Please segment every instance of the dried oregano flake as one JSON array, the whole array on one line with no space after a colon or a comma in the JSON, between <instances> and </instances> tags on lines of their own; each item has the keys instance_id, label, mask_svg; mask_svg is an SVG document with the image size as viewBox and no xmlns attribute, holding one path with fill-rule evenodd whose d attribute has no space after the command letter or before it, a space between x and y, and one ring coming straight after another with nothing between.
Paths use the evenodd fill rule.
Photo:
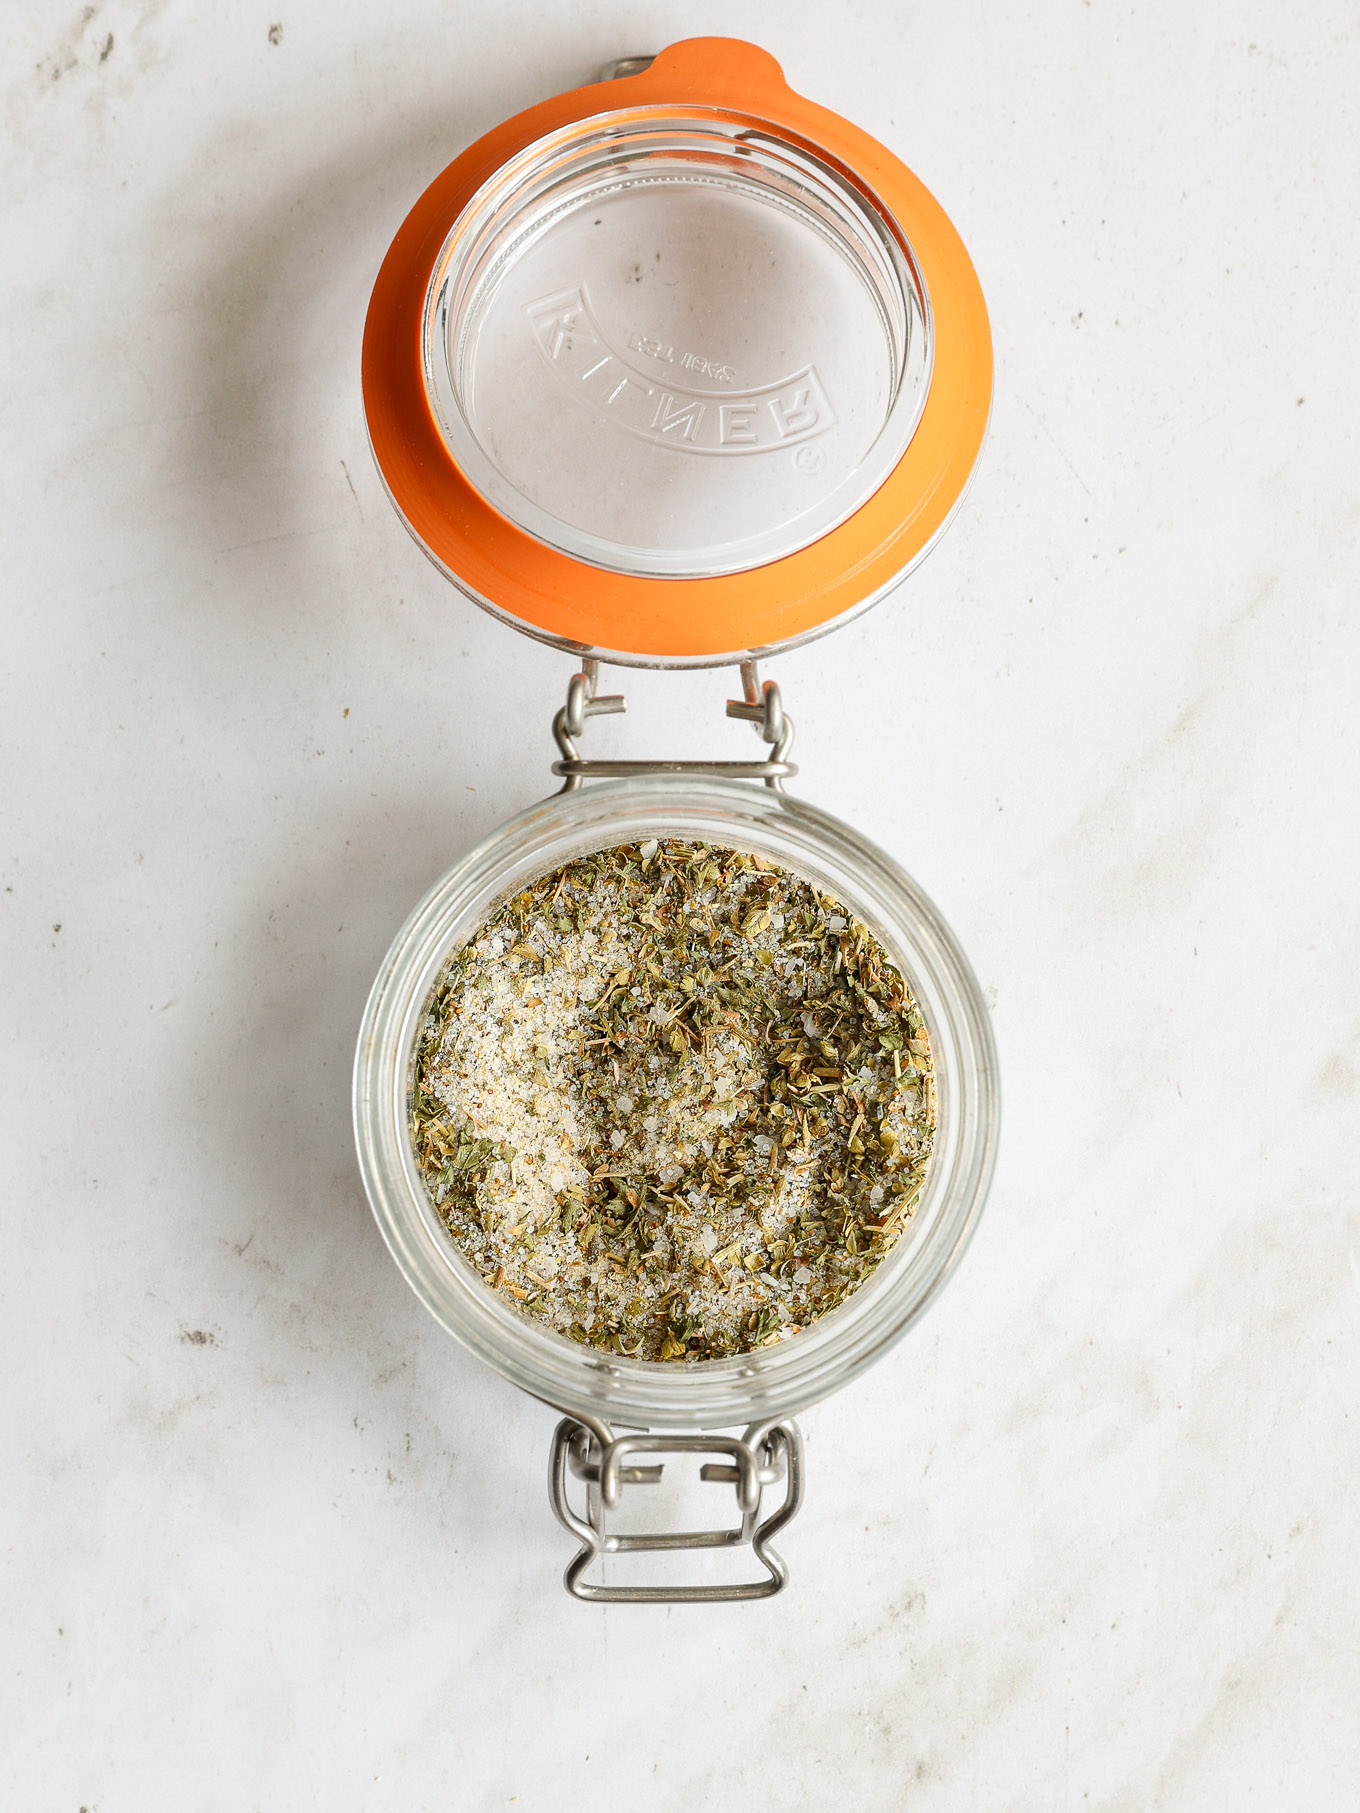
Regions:
<instances>
[{"instance_id":1,"label":"dried oregano flake","mask_svg":"<svg viewBox=\"0 0 1360 1813\"><path fill-rule=\"evenodd\" d=\"M601 849L568 864L511 898L445 966L430 996L416 1047L410 1102L410 1137L431 1197L454 1240L493 1290L560 1333L592 1347L651 1361L701 1360L741 1353L788 1338L844 1300L879 1264L916 1208L930 1161L936 1116L929 1039L915 1000L873 933L817 887L754 854L672 839Z\"/></svg>"}]
</instances>

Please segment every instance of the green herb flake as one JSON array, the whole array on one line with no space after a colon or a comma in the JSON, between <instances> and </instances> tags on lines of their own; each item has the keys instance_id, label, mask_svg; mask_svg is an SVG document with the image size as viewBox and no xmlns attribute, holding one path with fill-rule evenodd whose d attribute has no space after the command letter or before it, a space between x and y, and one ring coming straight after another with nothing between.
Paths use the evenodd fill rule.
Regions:
<instances>
[{"instance_id":1,"label":"green herb flake","mask_svg":"<svg viewBox=\"0 0 1360 1813\"><path fill-rule=\"evenodd\" d=\"M906 983L872 932L829 895L756 854L667 839L651 839L584 855L518 892L444 966L427 1003L413 1057L408 1119L413 1152L437 1211L460 1249L501 1299L580 1345L655 1363L690 1363L742 1353L789 1338L843 1302L874 1272L914 1214L929 1169L936 1125L930 1037Z\"/></svg>"}]
</instances>

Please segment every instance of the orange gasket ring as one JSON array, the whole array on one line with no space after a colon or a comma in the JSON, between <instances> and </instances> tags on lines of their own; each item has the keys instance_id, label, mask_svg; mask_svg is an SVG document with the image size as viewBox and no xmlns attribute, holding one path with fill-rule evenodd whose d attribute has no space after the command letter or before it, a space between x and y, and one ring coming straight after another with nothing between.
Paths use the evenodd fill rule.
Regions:
<instances>
[{"instance_id":1,"label":"orange gasket ring","mask_svg":"<svg viewBox=\"0 0 1360 1813\"><path fill-rule=\"evenodd\" d=\"M411 210L384 259L367 313L362 362L364 402L375 459L397 510L431 557L469 596L531 635L582 650L656 664L713 663L808 639L876 601L933 543L962 497L982 444L991 399L992 355L987 315L977 275L952 224L919 179L869 134L791 91L772 56L737 39L694 39L670 46L641 74L592 85L540 103L493 129L442 171ZM422 316L431 275L450 231L470 199L502 165L548 132L622 108L687 106L723 109L806 143L868 187L908 240L930 299L934 332L933 369L925 407L910 443L880 488L849 518L811 545L758 568L707 578L643 577L599 569L547 545L506 519L470 484L445 445L427 399L422 362Z\"/></svg>"}]
</instances>

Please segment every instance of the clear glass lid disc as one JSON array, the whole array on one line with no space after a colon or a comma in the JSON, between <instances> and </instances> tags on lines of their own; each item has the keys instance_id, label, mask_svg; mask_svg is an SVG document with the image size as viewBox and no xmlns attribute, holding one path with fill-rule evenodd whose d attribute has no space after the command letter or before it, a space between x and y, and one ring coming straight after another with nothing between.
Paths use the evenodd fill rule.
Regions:
<instances>
[{"instance_id":1,"label":"clear glass lid disc","mask_svg":"<svg viewBox=\"0 0 1360 1813\"><path fill-rule=\"evenodd\" d=\"M437 261L426 301L423 350L427 393L446 446L472 483L504 516L538 539L588 564L637 575L699 578L759 566L804 548L845 520L877 489L908 445L925 403L932 363L929 300L903 235L867 194L810 152L718 115L690 118L639 113L598 116L538 141L495 175L460 215Z\"/></svg>"}]
</instances>

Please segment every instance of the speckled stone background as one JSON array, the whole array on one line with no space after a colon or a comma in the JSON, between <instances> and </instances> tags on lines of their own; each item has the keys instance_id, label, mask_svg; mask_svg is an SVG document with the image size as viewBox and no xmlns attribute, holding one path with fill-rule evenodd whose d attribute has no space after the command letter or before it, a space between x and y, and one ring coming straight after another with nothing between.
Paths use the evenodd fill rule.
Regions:
<instances>
[{"instance_id":1,"label":"speckled stone background","mask_svg":"<svg viewBox=\"0 0 1360 1813\"><path fill-rule=\"evenodd\" d=\"M1360 1771L1360 1261L1357 1257L1357 339L1360 29L1343 4L841 6L270 1L272 6L96 3L6 8L2 44L4 789L3 1469L3 1804L28 1812L779 1807L781 1813L1354 1808ZM794 1584L764 1607L597 1610L567 1600L542 1474L553 1417L470 1359L426 1317L383 1249L359 1188L347 1116L351 1048L367 988L395 927L440 868L548 786L549 723L572 666L463 604L405 536L370 465L357 387L367 292L390 236L428 178L493 122L624 54L709 30L748 35L779 55L793 84L881 136L938 194L973 254L991 307L999 374L990 437L972 494L943 545L895 598L834 638L774 664L800 728L801 791L895 851L950 915L993 1003L1007 1106L994 1198L963 1270L921 1326L862 1382L808 1414L809 1502L783 1544ZM630 717L591 729L597 749L746 753L750 732L721 720L724 674L629 677Z\"/></svg>"}]
</instances>

